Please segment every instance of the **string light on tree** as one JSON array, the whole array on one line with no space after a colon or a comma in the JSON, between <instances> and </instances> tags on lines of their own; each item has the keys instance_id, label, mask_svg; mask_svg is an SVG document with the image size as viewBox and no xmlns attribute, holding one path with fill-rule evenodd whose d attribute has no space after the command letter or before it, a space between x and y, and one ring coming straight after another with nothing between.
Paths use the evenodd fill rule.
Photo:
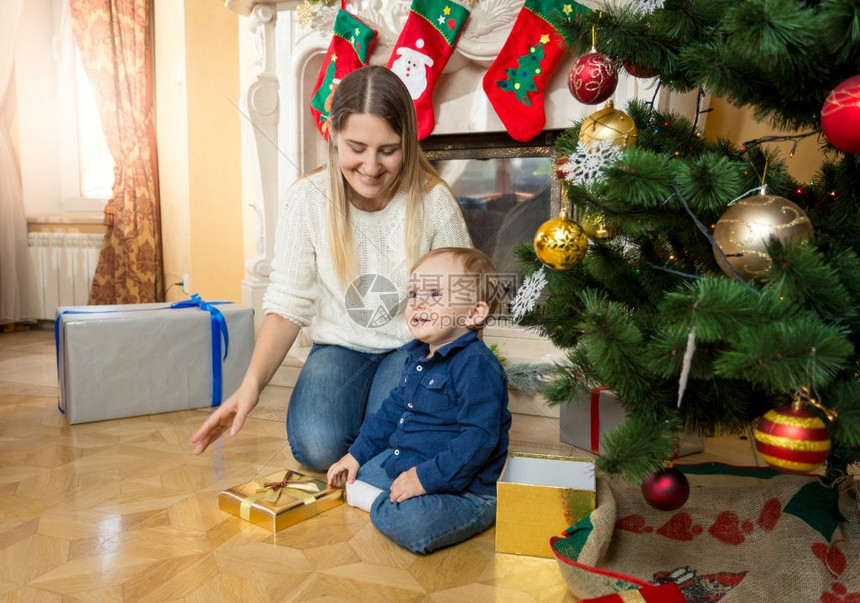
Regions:
<instances>
[{"instance_id":1,"label":"string light on tree","mask_svg":"<svg viewBox=\"0 0 860 603\"><path fill-rule=\"evenodd\" d=\"M770 238L774 237L784 243L792 241L807 241L813 236L813 228L811 222L805 212L795 204L785 198L773 195L765 194L763 187L762 194L745 198L730 206L717 222L713 234L713 238L726 257L725 260L715 247L714 254L721 269L729 276L734 276L732 268L745 280L755 279L769 269L772 261L765 247Z\"/></svg>"}]
</instances>

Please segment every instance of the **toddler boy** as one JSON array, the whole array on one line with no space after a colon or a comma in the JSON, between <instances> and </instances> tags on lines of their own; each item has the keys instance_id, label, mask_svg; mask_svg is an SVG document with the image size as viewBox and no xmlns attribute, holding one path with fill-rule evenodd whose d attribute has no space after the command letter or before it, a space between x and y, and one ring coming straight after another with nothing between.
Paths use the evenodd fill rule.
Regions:
<instances>
[{"instance_id":1,"label":"toddler boy","mask_svg":"<svg viewBox=\"0 0 860 603\"><path fill-rule=\"evenodd\" d=\"M400 381L376 414L367 417L348 453L328 469L328 484L347 487L347 499L350 504L364 492L365 505L375 526L394 541L416 553L427 553L462 541L488 528L495 520L496 484L506 459L511 416L508 410L507 378L500 363L477 335L497 301L489 283L496 270L485 254L471 248L440 248L427 253L412 268L405 316L414 340L402 347L409 355Z\"/></svg>"}]
</instances>

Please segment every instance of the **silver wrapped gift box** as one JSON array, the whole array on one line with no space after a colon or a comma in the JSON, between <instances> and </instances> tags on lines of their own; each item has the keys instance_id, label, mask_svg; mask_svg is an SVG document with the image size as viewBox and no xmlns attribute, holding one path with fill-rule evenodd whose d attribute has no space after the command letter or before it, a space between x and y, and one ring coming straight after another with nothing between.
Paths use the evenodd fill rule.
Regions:
<instances>
[{"instance_id":1,"label":"silver wrapped gift box","mask_svg":"<svg viewBox=\"0 0 860 603\"><path fill-rule=\"evenodd\" d=\"M578 400L561 407L559 423L561 442L574 446L582 450L600 454L600 438L604 434L615 429L626 417L626 411L612 390L607 387L592 388L590 394L581 394ZM686 432L680 432L675 435L678 439L677 456L684 456L705 451L705 436Z\"/></svg>"},{"instance_id":2,"label":"silver wrapped gift box","mask_svg":"<svg viewBox=\"0 0 860 603\"><path fill-rule=\"evenodd\" d=\"M176 308L174 304L156 303L106 306L67 306L58 308L55 328L58 362L60 406L71 424L207 407L229 396L240 384L251 358L254 342L253 308L230 303L220 303ZM217 390L216 368L212 360L214 347L220 347L221 395ZM214 322L209 308L215 308L223 317L226 339L217 318ZM216 333L219 340L215 346Z\"/></svg>"}]
</instances>

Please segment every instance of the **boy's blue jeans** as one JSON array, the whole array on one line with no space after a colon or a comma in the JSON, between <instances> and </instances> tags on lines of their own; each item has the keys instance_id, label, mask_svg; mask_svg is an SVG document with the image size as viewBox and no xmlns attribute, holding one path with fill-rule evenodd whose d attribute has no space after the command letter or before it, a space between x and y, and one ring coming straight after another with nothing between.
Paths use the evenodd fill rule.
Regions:
<instances>
[{"instance_id":1,"label":"boy's blue jeans","mask_svg":"<svg viewBox=\"0 0 860 603\"><path fill-rule=\"evenodd\" d=\"M357 352L337 345L314 345L299 375L289 403L287 414L287 435L294 458L307 467L323 472L346 453L349 446L357 436L365 414L376 412L401 377L407 356L405 352L397 350L379 354Z\"/></svg>"},{"instance_id":2,"label":"boy's blue jeans","mask_svg":"<svg viewBox=\"0 0 860 603\"><path fill-rule=\"evenodd\" d=\"M383 467L384 462L393 452L389 449L379 454L360 467L357 478L383 490L373 503L370 513L372 523L382 532L398 544L416 553L425 554L440 548L461 542L489 528L494 522L496 506L496 496L481 496L470 493L448 494L429 494L412 498L400 503L390 503L390 487L393 481Z\"/></svg>"}]
</instances>

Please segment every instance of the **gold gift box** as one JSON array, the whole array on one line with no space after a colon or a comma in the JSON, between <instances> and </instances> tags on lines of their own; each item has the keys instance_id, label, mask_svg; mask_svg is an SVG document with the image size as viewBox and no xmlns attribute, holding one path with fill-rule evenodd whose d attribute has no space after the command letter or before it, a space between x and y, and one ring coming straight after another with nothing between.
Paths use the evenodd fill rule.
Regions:
<instances>
[{"instance_id":1,"label":"gold gift box","mask_svg":"<svg viewBox=\"0 0 860 603\"><path fill-rule=\"evenodd\" d=\"M497 486L497 500L495 550L501 552L552 558L553 554L550 545L550 538L558 535L595 509L596 499L596 485L593 464L585 459L522 453L510 453Z\"/></svg>"},{"instance_id":2,"label":"gold gift box","mask_svg":"<svg viewBox=\"0 0 860 603\"><path fill-rule=\"evenodd\" d=\"M294 471L286 470L222 491L219 495L219 508L227 512L273 532L277 532L339 505L343 502L342 489L328 487L326 483Z\"/></svg>"}]
</instances>

